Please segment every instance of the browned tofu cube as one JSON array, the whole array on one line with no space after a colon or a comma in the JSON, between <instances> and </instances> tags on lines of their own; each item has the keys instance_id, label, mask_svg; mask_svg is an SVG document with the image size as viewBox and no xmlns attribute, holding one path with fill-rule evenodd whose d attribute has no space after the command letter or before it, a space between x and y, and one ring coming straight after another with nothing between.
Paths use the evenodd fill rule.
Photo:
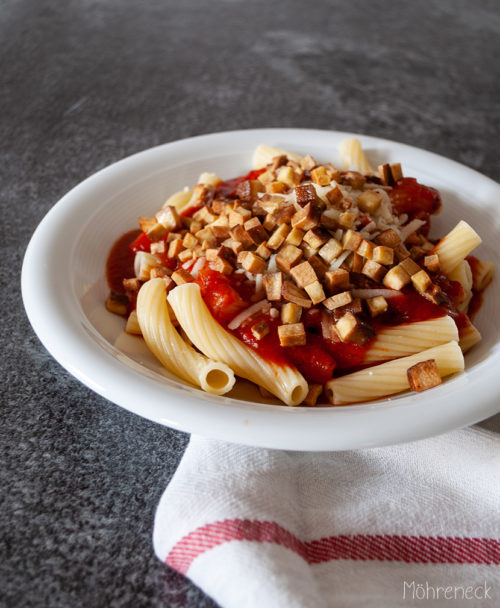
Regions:
<instances>
[{"instance_id":1,"label":"browned tofu cube","mask_svg":"<svg viewBox=\"0 0 500 608\"><path fill-rule=\"evenodd\" d=\"M324 166L321 165L316 167L310 171L311 180L315 183L322 186L329 185L331 180Z\"/></svg>"},{"instance_id":2,"label":"browned tofu cube","mask_svg":"<svg viewBox=\"0 0 500 608\"><path fill-rule=\"evenodd\" d=\"M309 296L311 300L314 305L319 303L325 300L325 294L322 286L319 281L315 281L307 285L304 288L306 292Z\"/></svg>"},{"instance_id":3,"label":"browned tofu cube","mask_svg":"<svg viewBox=\"0 0 500 608\"><path fill-rule=\"evenodd\" d=\"M411 276L421 271L421 267L414 261L410 258L412 257L408 257L401 261L399 265L407 271L410 276Z\"/></svg>"},{"instance_id":4,"label":"browned tofu cube","mask_svg":"<svg viewBox=\"0 0 500 608\"><path fill-rule=\"evenodd\" d=\"M156 213L156 218L161 225L169 231L174 231L181 228L181 222L175 206L168 205L163 207L160 211Z\"/></svg>"},{"instance_id":5,"label":"browned tofu cube","mask_svg":"<svg viewBox=\"0 0 500 608\"><path fill-rule=\"evenodd\" d=\"M279 194L284 193L288 190L288 186L285 184L281 182L277 181L274 181L266 184L265 187L266 192L272 194Z\"/></svg>"},{"instance_id":6,"label":"browned tofu cube","mask_svg":"<svg viewBox=\"0 0 500 608\"><path fill-rule=\"evenodd\" d=\"M250 237L253 242L253 244L258 245L263 242L267 240L268 235L265 229L262 225L258 217L253 217L244 223L244 228Z\"/></svg>"},{"instance_id":7,"label":"browned tofu cube","mask_svg":"<svg viewBox=\"0 0 500 608\"><path fill-rule=\"evenodd\" d=\"M258 256L265 260L268 260L272 253L272 250L267 246L266 242L262 242L257 248L255 252Z\"/></svg>"},{"instance_id":8,"label":"browned tofu cube","mask_svg":"<svg viewBox=\"0 0 500 608\"><path fill-rule=\"evenodd\" d=\"M267 246L269 249L276 250L282 245L290 231L290 226L287 224L282 224L277 227L269 238L267 242Z\"/></svg>"},{"instance_id":9,"label":"browned tofu cube","mask_svg":"<svg viewBox=\"0 0 500 608\"><path fill-rule=\"evenodd\" d=\"M113 290L109 294L106 300L105 305L107 310L115 314L123 316L128 314L128 310L129 302L128 297L124 294L119 293Z\"/></svg>"},{"instance_id":10,"label":"browned tofu cube","mask_svg":"<svg viewBox=\"0 0 500 608\"><path fill-rule=\"evenodd\" d=\"M282 183L292 188L298 184L301 180L301 175L297 172L290 166L283 166L278 169L277 175L277 180Z\"/></svg>"},{"instance_id":11,"label":"browned tofu cube","mask_svg":"<svg viewBox=\"0 0 500 608\"><path fill-rule=\"evenodd\" d=\"M407 271L399 264L389 270L385 275L383 279L383 284L387 287L391 289L400 290L406 285L410 282L411 278Z\"/></svg>"},{"instance_id":12,"label":"browned tofu cube","mask_svg":"<svg viewBox=\"0 0 500 608\"><path fill-rule=\"evenodd\" d=\"M391 169L389 164L387 163L378 166L378 170L381 181L383 185L389 186L393 185L393 179Z\"/></svg>"},{"instance_id":13,"label":"browned tofu cube","mask_svg":"<svg viewBox=\"0 0 500 608\"><path fill-rule=\"evenodd\" d=\"M139 218L139 224L141 228L146 234L150 240L154 242L158 241L163 238L168 231L156 218Z\"/></svg>"},{"instance_id":14,"label":"browned tofu cube","mask_svg":"<svg viewBox=\"0 0 500 608\"><path fill-rule=\"evenodd\" d=\"M323 260L329 264L336 258L339 256L343 249L341 244L335 238L331 238L319 249L318 254Z\"/></svg>"},{"instance_id":15,"label":"browned tofu cube","mask_svg":"<svg viewBox=\"0 0 500 608\"><path fill-rule=\"evenodd\" d=\"M354 273L361 273L366 260L356 252L354 252L346 259L345 263L344 263L349 270Z\"/></svg>"},{"instance_id":16,"label":"browned tofu cube","mask_svg":"<svg viewBox=\"0 0 500 608\"><path fill-rule=\"evenodd\" d=\"M258 192L264 192L265 188L263 184L258 180L246 180L241 182L236 189L236 193L237 197L243 201L248 202L254 202L257 198Z\"/></svg>"},{"instance_id":17,"label":"browned tofu cube","mask_svg":"<svg viewBox=\"0 0 500 608\"><path fill-rule=\"evenodd\" d=\"M342 242L343 248L349 250L356 251L360 245L363 239L360 233L353 230L349 229L344 234Z\"/></svg>"},{"instance_id":18,"label":"browned tofu cube","mask_svg":"<svg viewBox=\"0 0 500 608\"><path fill-rule=\"evenodd\" d=\"M302 311L302 307L297 304L293 302L287 302L282 305L281 312L281 321L285 324L296 323L300 321Z\"/></svg>"},{"instance_id":19,"label":"browned tofu cube","mask_svg":"<svg viewBox=\"0 0 500 608\"><path fill-rule=\"evenodd\" d=\"M323 301L323 305L329 310L333 310L342 306L344 306L352 302L352 296L350 291L345 291L332 296L331 296Z\"/></svg>"},{"instance_id":20,"label":"browned tofu cube","mask_svg":"<svg viewBox=\"0 0 500 608\"><path fill-rule=\"evenodd\" d=\"M302 158L300 162L300 166L305 170L309 171L314 168L317 164L316 160L309 154L306 155L306 156Z\"/></svg>"},{"instance_id":21,"label":"browned tofu cube","mask_svg":"<svg viewBox=\"0 0 500 608\"><path fill-rule=\"evenodd\" d=\"M403 173L402 168L400 163L394 163L390 165L391 175L392 173L392 179L396 182L403 178Z\"/></svg>"},{"instance_id":22,"label":"browned tofu cube","mask_svg":"<svg viewBox=\"0 0 500 608\"><path fill-rule=\"evenodd\" d=\"M438 254L431 254L433 255L425 256L424 261L424 265L432 272L439 272L440 268L440 264Z\"/></svg>"},{"instance_id":23,"label":"browned tofu cube","mask_svg":"<svg viewBox=\"0 0 500 608\"><path fill-rule=\"evenodd\" d=\"M339 336L335 328L336 321L333 314L327 310L321 310L321 334L324 339L332 341L337 343L341 341Z\"/></svg>"},{"instance_id":24,"label":"browned tofu cube","mask_svg":"<svg viewBox=\"0 0 500 608\"><path fill-rule=\"evenodd\" d=\"M354 189L359 190L363 188L366 182L366 177L362 174L356 171L347 171L342 174L342 183L350 186Z\"/></svg>"},{"instance_id":25,"label":"browned tofu cube","mask_svg":"<svg viewBox=\"0 0 500 608\"><path fill-rule=\"evenodd\" d=\"M366 300L367 306L372 317L375 317L384 312L388 309L388 304L386 300L383 296L376 296Z\"/></svg>"},{"instance_id":26,"label":"browned tofu cube","mask_svg":"<svg viewBox=\"0 0 500 608\"><path fill-rule=\"evenodd\" d=\"M302 230L298 228L293 228L288 234L285 240L287 243L295 246L298 247L301 243L303 239L305 232Z\"/></svg>"},{"instance_id":27,"label":"browned tofu cube","mask_svg":"<svg viewBox=\"0 0 500 608\"><path fill-rule=\"evenodd\" d=\"M157 242L152 242L150 248L150 252L153 254L163 254L167 252L167 249L165 241L159 241Z\"/></svg>"},{"instance_id":28,"label":"browned tofu cube","mask_svg":"<svg viewBox=\"0 0 500 608\"><path fill-rule=\"evenodd\" d=\"M372 260L366 260L361 271L361 273L377 282L381 281L386 272L385 267Z\"/></svg>"},{"instance_id":29,"label":"browned tofu cube","mask_svg":"<svg viewBox=\"0 0 500 608\"><path fill-rule=\"evenodd\" d=\"M315 406L323 390L323 385L319 384L308 384L308 392L302 404L302 405L306 406L311 407Z\"/></svg>"},{"instance_id":30,"label":"browned tofu cube","mask_svg":"<svg viewBox=\"0 0 500 608\"><path fill-rule=\"evenodd\" d=\"M288 280L284 280L282 287L282 295L283 299L296 304L305 308L311 308L312 303L305 291L297 287L295 284Z\"/></svg>"},{"instance_id":31,"label":"browned tofu cube","mask_svg":"<svg viewBox=\"0 0 500 608\"><path fill-rule=\"evenodd\" d=\"M228 275L232 273L233 267L230 262L223 258L218 255L215 260L210 263L210 267L214 270L223 274Z\"/></svg>"},{"instance_id":32,"label":"browned tofu cube","mask_svg":"<svg viewBox=\"0 0 500 608\"><path fill-rule=\"evenodd\" d=\"M281 272L277 272L263 275L263 282L264 288L266 292L266 296L269 301L278 301L281 299L281 295L283 280L283 276Z\"/></svg>"},{"instance_id":33,"label":"browned tofu cube","mask_svg":"<svg viewBox=\"0 0 500 608\"><path fill-rule=\"evenodd\" d=\"M265 261L254 253L249 251L241 251L237 257L237 262L242 266L244 270L253 274L262 274L267 270L267 265Z\"/></svg>"},{"instance_id":34,"label":"browned tofu cube","mask_svg":"<svg viewBox=\"0 0 500 608\"><path fill-rule=\"evenodd\" d=\"M299 322L297 323L282 325L278 326L278 334L280 342L280 345L285 347L290 346L297 346L306 344L306 335L303 323Z\"/></svg>"},{"instance_id":35,"label":"browned tofu cube","mask_svg":"<svg viewBox=\"0 0 500 608\"><path fill-rule=\"evenodd\" d=\"M329 240L329 235L326 231L319 227L315 227L307 231L302 239L313 249L319 249L323 245Z\"/></svg>"},{"instance_id":36,"label":"browned tofu cube","mask_svg":"<svg viewBox=\"0 0 500 608\"><path fill-rule=\"evenodd\" d=\"M394 249L387 246L379 245L374 248L373 253L372 260L380 264L388 266L393 264L394 260Z\"/></svg>"},{"instance_id":37,"label":"browned tofu cube","mask_svg":"<svg viewBox=\"0 0 500 608\"><path fill-rule=\"evenodd\" d=\"M276 256L276 263L279 269L286 273L290 273L291 268L298 264L303 255L302 250L292 245L285 245L278 253Z\"/></svg>"},{"instance_id":38,"label":"browned tofu cube","mask_svg":"<svg viewBox=\"0 0 500 608\"><path fill-rule=\"evenodd\" d=\"M342 200L343 196L342 192L338 186L339 185L335 185L334 187L329 190L326 194L326 197L328 201L331 205L337 205Z\"/></svg>"},{"instance_id":39,"label":"browned tofu cube","mask_svg":"<svg viewBox=\"0 0 500 608\"><path fill-rule=\"evenodd\" d=\"M277 224L275 217L271 213L267 213L262 224L266 231L271 232L273 231Z\"/></svg>"},{"instance_id":40,"label":"browned tofu cube","mask_svg":"<svg viewBox=\"0 0 500 608\"><path fill-rule=\"evenodd\" d=\"M442 381L436 361L434 359L430 359L418 363L410 367L407 371L407 375L410 389L417 392L421 392L439 385L443 382Z\"/></svg>"},{"instance_id":41,"label":"browned tofu cube","mask_svg":"<svg viewBox=\"0 0 500 608\"><path fill-rule=\"evenodd\" d=\"M291 217L291 221L292 227L307 231L319 225L320 217L320 211L318 207L309 203L304 207L298 211Z\"/></svg>"},{"instance_id":42,"label":"browned tofu cube","mask_svg":"<svg viewBox=\"0 0 500 608\"><path fill-rule=\"evenodd\" d=\"M182 243L186 248L191 249L192 249L199 244L198 240L194 235L189 232L187 232L184 236Z\"/></svg>"},{"instance_id":43,"label":"browned tofu cube","mask_svg":"<svg viewBox=\"0 0 500 608\"><path fill-rule=\"evenodd\" d=\"M338 221L339 225L344 228L352 228L356 219L358 217L356 213L348 211L345 211L339 215Z\"/></svg>"},{"instance_id":44,"label":"browned tofu cube","mask_svg":"<svg viewBox=\"0 0 500 608\"><path fill-rule=\"evenodd\" d=\"M432 284L432 282L428 274L423 269L410 276L414 288L421 294L425 293Z\"/></svg>"},{"instance_id":45,"label":"browned tofu cube","mask_svg":"<svg viewBox=\"0 0 500 608\"><path fill-rule=\"evenodd\" d=\"M168 257L171 258L177 258L178 256L185 248L183 244L181 239L180 238L174 240L170 242L168 250Z\"/></svg>"},{"instance_id":46,"label":"browned tofu cube","mask_svg":"<svg viewBox=\"0 0 500 608\"><path fill-rule=\"evenodd\" d=\"M270 164L270 169L272 172L276 172L278 168L287 164L288 159L286 155L287 154L281 154L273 157Z\"/></svg>"},{"instance_id":47,"label":"browned tofu cube","mask_svg":"<svg viewBox=\"0 0 500 608\"><path fill-rule=\"evenodd\" d=\"M309 262L316 274L319 280L322 281L329 267L315 254L314 255L310 256L307 261Z\"/></svg>"},{"instance_id":48,"label":"browned tofu cube","mask_svg":"<svg viewBox=\"0 0 500 608\"><path fill-rule=\"evenodd\" d=\"M383 199L383 195L379 192L372 190L364 190L360 195L357 200L357 204L360 210L366 213L375 213L378 209Z\"/></svg>"},{"instance_id":49,"label":"browned tofu cube","mask_svg":"<svg viewBox=\"0 0 500 608\"><path fill-rule=\"evenodd\" d=\"M354 335L359 326L359 322L355 315L350 312L346 312L336 323L335 328L342 342L348 342Z\"/></svg>"},{"instance_id":50,"label":"browned tofu cube","mask_svg":"<svg viewBox=\"0 0 500 608\"><path fill-rule=\"evenodd\" d=\"M247 249L251 247L254 243L252 239L248 233L242 225L235 225L230 231L231 238L236 241L241 242L244 248Z\"/></svg>"},{"instance_id":51,"label":"browned tofu cube","mask_svg":"<svg viewBox=\"0 0 500 608\"><path fill-rule=\"evenodd\" d=\"M294 205L287 204L279 208L275 215L275 220L278 225L285 224L291 224L291 219L296 212Z\"/></svg>"},{"instance_id":52,"label":"browned tofu cube","mask_svg":"<svg viewBox=\"0 0 500 608\"><path fill-rule=\"evenodd\" d=\"M270 329L268 323L265 321L260 321L251 326L251 331L254 337L258 340L260 340L265 337L269 333Z\"/></svg>"},{"instance_id":53,"label":"browned tofu cube","mask_svg":"<svg viewBox=\"0 0 500 608\"><path fill-rule=\"evenodd\" d=\"M295 266L290 270L290 274L297 284L298 286L303 288L312 283L318 280L318 278L313 268L309 262L305 261Z\"/></svg>"},{"instance_id":54,"label":"browned tofu cube","mask_svg":"<svg viewBox=\"0 0 500 608\"><path fill-rule=\"evenodd\" d=\"M410 253L403 243L394 248L394 250L395 254L398 260L401 261L405 260L406 258L410 257Z\"/></svg>"},{"instance_id":55,"label":"browned tofu cube","mask_svg":"<svg viewBox=\"0 0 500 608\"><path fill-rule=\"evenodd\" d=\"M396 248L401 242L401 238L393 229L389 229L384 231L375 238L376 242L381 245L393 248Z\"/></svg>"},{"instance_id":56,"label":"browned tofu cube","mask_svg":"<svg viewBox=\"0 0 500 608\"><path fill-rule=\"evenodd\" d=\"M171 275L171 279L177 284L175 285L181 285L187 283L193 282L194 278L189 272L182 268L180 268Z\"/></svg>"},{"instance_id":57,"label":"browned tofu cube","mask_svg":"<svg viewBox=\"0 0 500 608\"><path fill-rule=\"evenodd\" d=\"M309 203L318 204L318 199L315 187L309 183L305 183L307 184L302 184L295 187L296 200L298 204L302 207Z\"/></svg>"},{"instance_id":58,"label":"browned tofu cube","mask_svg":"<svg viewBox=\"0 0 500 608\"><path fill-rule=\"evenodd\" d=\"M371 242L365 239L363 239L357 250L357 253L363 257L369 260L373 259L373 254L374 246Z\"/></svg>"},{"instance_id":59,"label":"browned tofu cube","mask_svg":"<svg viewBox=\"0 0 500 608\"><path fill-rule=\"evenodd\" d=\"M326 272L323 278L324 285L329 295L335 292L340 290L344 290L348 288L350 284L350 274L347 270L339 268L332 271Z\"/></svg>"},{"instance_id":60,"label":"browned tofu cube","mask_svg":"<svg viewBox=\"0 0 500 608\"><path fill-rule=\"evenodd\" d=\"M189 249L185 249L178 253L177 259L182 263L185 262L193 257L193 250Z\"/></svg>"}]
</instances>

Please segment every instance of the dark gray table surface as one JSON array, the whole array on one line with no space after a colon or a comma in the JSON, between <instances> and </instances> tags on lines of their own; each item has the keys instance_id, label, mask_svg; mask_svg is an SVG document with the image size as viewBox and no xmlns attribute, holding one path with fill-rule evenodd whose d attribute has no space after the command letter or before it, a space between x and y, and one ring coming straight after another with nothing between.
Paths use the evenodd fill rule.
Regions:
<instances>
[{"instance_id":1,"label":"dark gray table surface","mask_svg":"<svg viewBox=\"0 0 500 608\"><path fill-rule=\"evenodd\" d=\"M286 1L190 0L0 0L1 297L2 447L0 522L2 526L0 600L4 606L140 606L206 607L215 605L184 578L163 566L152 553L151 537L154 509L187 444L187 435L148 422L95 395L55 363L31 330L21 303L19 279L23 255L30 236L43 216L65 192L95 171L134 152L188 136L224 130L259 127L304 127L353 131L404 142L448 156L499 181L500 101L499 70L500 8L497 0L372 1L350 0Z\"/></svg>"}]
</instances>

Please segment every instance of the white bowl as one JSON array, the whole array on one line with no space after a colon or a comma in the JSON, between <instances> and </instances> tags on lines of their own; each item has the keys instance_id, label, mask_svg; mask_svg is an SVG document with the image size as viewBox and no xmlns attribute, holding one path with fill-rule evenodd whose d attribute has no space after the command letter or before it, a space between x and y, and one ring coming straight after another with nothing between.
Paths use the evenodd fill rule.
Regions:
<instances>
[{"instance_id":1,"label":"white bowl","mask_svg":"<svg viewBox=\"0 0 500 608\"><path fill-rule=\"evenodd\" d=\"M26 251L22 274L23 299L30 322L44 345L60 364L91 389L120 406L156 422L188 432L251 445L293 450L336 450L387 445L426 437L482 420L500 410L500 323L498 313L500 282L496 279L487 291L475 323L484 339L466 355L466 372L447 380L440 386L422 394L406 394L356 406L306 408L264 404L256 389L243 381L231 396L215 397L187 385L164 370L144 346L143 340L123 333L124 320L107 312L104 306L106 296L105 263L111 245L123 233L137 226L137 217L154 213L171 193L193 183L202 171L215 172L225 179L244 174L251 168L252 152L261 142L303 154L310 153L320 160L338 162L338 144L354 134L297 129L263 129L205 135L156 147L122 160L88 178L60 200L40 223ZM500 265L500 216L498 209L500 186L488 178L451 160L405 145L370 137L358 136L374 166L381 162L402 162L404 173L440 190L443 198L443 212L433 219L433 235L443 235L462 218L471 224L484 239L476 255Z\"/></svg>"}]
</instances>

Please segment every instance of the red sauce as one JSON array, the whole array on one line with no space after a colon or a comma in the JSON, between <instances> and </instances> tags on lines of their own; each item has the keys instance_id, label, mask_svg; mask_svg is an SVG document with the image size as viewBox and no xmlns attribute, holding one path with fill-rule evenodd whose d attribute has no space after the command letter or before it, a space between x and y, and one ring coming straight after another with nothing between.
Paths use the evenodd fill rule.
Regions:
<instances>
[{"instance_id":1,"label":"red sauce","mask_svg":"<svg viewBox=\"0 0 500 608\"><path fill-rule=\"evenodd\" d=\"M131 247L143 233L139 230L133 230L128 232L118 239L113 246L109 254L106 265L106 276L109 288L114 291L124 294L123 279L135 276L134 269L134 259L135 251L140 249L133 250Z\"/></svg>"},{"instance_id":2,"label":"red sauce","mask_svg":"<svg viewBox=\"0 0 500 608\"><path fill-rule=\"evenodd\" d=\"M432 215L438 213L442 205L441 198L439 192L435 189L418 183L415 178L402 178L393 187L389 192L394 212L399 215L407 213L412 220L417 213L422 212Z\"/></svg>"},{"instance_id":3,"label":"red sauce","mask_svg":"<svg viewBox=\"0 0 500 608\"><path fill-rule=\"evenodd\" d=\"M250 171L247 175L224 181L218 183L215 189L215 196L225 198L236 198L236 190L239 184L247 180L253 180L258 178L266 169L261 169L257 170Z\"/></svg>"}]
</instances>

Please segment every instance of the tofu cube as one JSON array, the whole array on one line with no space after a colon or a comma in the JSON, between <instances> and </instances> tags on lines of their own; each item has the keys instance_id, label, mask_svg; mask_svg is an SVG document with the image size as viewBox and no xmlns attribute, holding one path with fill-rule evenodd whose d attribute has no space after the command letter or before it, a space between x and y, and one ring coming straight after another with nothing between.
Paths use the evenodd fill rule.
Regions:
<instances>
[{"instance_id":1,"label":"tofu cube","mask_svg":"<svg viewBox=\"0 0 500 608\"><path fill-rule=\"evenodd\" d=\"M339 185L336 185L326 193L326 197L328 201L331 205L337 205L342 200L343 196L342 192L338 186Z\"/></svg>"},{"instance_id":2,"label":"tofu cube","mask_svg":"<svg viewBox=\"0 0 500 608\"><path fill-rule=\"evenodd\" d=\"M342 242L343 249L348 249L354 251L356 251L360 245L363 239L360 233L352 230L348 229L344 234Z\"/></svg>"},{"instance_id":3,"label":"tofu cube","mask_svg":"<svg viewBox=\"0 0 500 608\"><path fill-rule=\"evenodd\" d=\"M303 255L302 250L292 245L285 245L278 253L276 256L276 263L279 269L286 273L290 273L291 268L297 264Z\"/></svg>"},{"instance_id":4,"label":"tofu cube","mask_svg":"<svg viewBox=\"0 0 500 608\"><path fill-rule=\"evenodd\" d=\"M304 236L303 239L308 245L314 249L318 249L326 243L329 239L329 235L326 231L319 227L315 227L307 231Z\"/></svg>"},{"instance_id":5,"label":"tofu cube","mask_svg":"<svg viewBox=\"0 0 500 608\"><path fill-rule=\"evenodd\" d=\"M156 213L156 218L161 225L169 231L174 231L181 228L181 222L175 206L168 205L163 207L160 211Z\"/></svg>"},{"instance_id":6,"label":"tofu cube","mask_svg":"<svg viewBox=\"0 0 500 608\"><path fill-rule=\"evenodd\" d=\"M277 175L277 180L282 183L290 187L295 187L300 181L300 175L295 172L292 167L288 166L283 166L278 169Z\"/></svg>"},{"instance_id":7,"label":"tofu cube","mask_svg":"<svg viewBox=\"0 0 500 608\"><path fill-rule=\"evenodd\" d=\"M311 180L315 183L319 185L324 186L329 185L331 180L324 166L320 165L321 166L316 167L310 171Z\"/></svg>"},{"instance_id":8,"label":"tofu cube","mask_svg":"<svg viewBox=\"0 0 500 608\"><path fill-rule=\"evenodd\" d=\"M396 182L403 178L403 173L402 168L400 163L392 163L394 164L390 164L390 168L392 176L392 179Z\"/></svg>"},{"instance_id":9,"label":"tofu cube","mask_svg":"<svg viewBox=\"0 0 500 608\"><path fill-rule=\"evenodd\" d=\"M375 213L378 209L383 199L383 195L379 192L372 190L364 190L360 195L357 200L357 204L360 210L367 213Z\"/></svg>"},{"instance_id":10,"label":"tofu cube","mask_svg":"<svg viewBox=\"0 0 500 608\"><path fill-rule=\"evenodd\" d=\"M303 323L299 322L297 323L282 325L278 326L278 334L281 346L291 346L306 345L306 335Z\"/></svg>"},{"instance_id":11,"label":"tofu cube","mask_svg":"<svg viewBox=\"0 0 500 608\"><path fill-rule=\"evenodd\" d=\"M377 236L375 240L378 244L393 248L397 247L401 243L401 239L399 235L392 229L387 229Z\"/></svg>"},{"instance_id":12,"label":"tofu cube","mask_svg":"<svg viewBox=\"0 0 500 608\"><path fill-rule=\"evenodd\" d=\"M350 291L345 291L332 296L331 296L323 301L323 305L329 310L333 310L342 306L344 306L352 302L352 296Z\"/></svg>"},{"instance_id":13,"label":"tofu cube","mask_svg":"<svg viewBox=\"0 0 500 608\"><path fill-rule=\"evenodd\" d=\"M381 281L383 276L385 275L386 271L385 267L378 263L372 260L366 260L361 271L361 273L377 282Z\"/></svg>"},{"instance_id":14,"label":"tofu cube","mask_svg":"<svg viewBox=\"0 0 500 608\"><path fill-rule=\"evenodd\" d=\"M389 163L385 163L378 166L378 170L381 181L383 185L389 186L393 185L393 181L391 169Z\"/></svg>"},{"instance_id":15,"label":"tofu cube","mask_svg":"<svg viewBox=\"0 0 500 608\"><path fill-rule=\"evenodd\" d=\"M264 185L258 180L246 180L241 182L236 189L236 193L237 197L243 201L248 202L252 202L256 200L259 192L263 192L265 189Z\"/></svg>"},{"instance_id":16,"label":"tofu cube","mask_svg":"<svg viewBox=\"0 0 500 608\"><path fill-rule=\"evenodd\" d=\"M322 286L319 281L315 281L307 285L304 288L306 292L309 296L311 300L314 305L319 303L325 300L325 294Z\"/></svg>"},{"instance_id":17,"label":"tofu cube","mask_svg":"<svg viewBox=\"0 0 500 608\"><path fill-rule=\"evenodd\" d=\"M309 203L317 204L319 202L317 197L316 190L313 184L307 183L309 184L302 184L295 187L295 191L296 199L297 203L302 207Z\"/></svg>"},{"instance_id":18,"label":"tofu cube","mask_svg":"<svg viewBox=\"0 0 500 608\"><path fill-rule=\"evenodd\" d=\"M300 321L302 311L302 307L297 304L293 302L286 302L281 309L281 320L283 324L291 324L296 323Z\"/></svg>"},{"instance_id":19,"label":"tofu cube","mask_svg":"<svg viewBox=\"0 0 500 608\"><path fill-rule=\"evenodd\" d=\"M399 264L389 270L385 275L383 279L383 284L388 288L396 290L400 290L406 285L410 282L411 278L407 271Z\"/></svg>"},{"instance_id":20,"label":"tofu cube","mask_svg":"<svg viewBox=\"0 0 500 608\"><path fill-rule=\"evenodd\" d=\"M376 296L366 300L367 306L372 317L376 317L384 312L388 309L388 304L386 300L383 296Z\"/></svg>"},{"instance_id":21,"label":"tofu cube","mask_svg":"<svg viewBox=\"0 0 500 608\"><path fill-rule=\"evenodd\" d=\"M238 263L240 263L244 270L253 274L263 274L267 268L267 264L264 260L254 253L249 251L243 251L238 254L237 259Z\"/></svg>"},{"instance_id":22,"label":"tofu cube","mask_svg":"<svg viewBox=\"0 0 500 608\"><path fill-rule=\"evenodd\" d=\"M284 223L277 227L269 238L267 242L267 247L273 250L277 250L283 243L288 235L290 231L290 226Z\"/></svg>"},{"instance_id":23,"label":"tofu cube","mask_svg":"<svg viewBox=\"0 0 500 608\"><path fill-rule=\"evenodd\" d=\"M187 283L193 282L194 278L189 272L182 268L180 268L171 275L171 279L175 282L176 285L181 285Z\"/></svg>"},{"instance_id":24,"label":"tofu cube","mask_svg":"<svg viewBox=\"0 0 500 608\"><path fill-rule=\"evenodd\" d=\"M267 245L264 241L257 248L255 252L258 256L265 260L268 260L272 253L272 251Z\"/></svg>"},{"instance_id":25,"label":"tofu cube","mask_svg":"<svg viewBox=\"0 0 500 608\"><path fill-rule=\"evenodd\" d=\"M319 225L320 221L320 212L319 208L315 205L309 203L304 207L298 211L291 217L291 221L292 227L301 229L305 231L309 230Z\"/></svg>"},{"instance_id":26,"label":"tofu cube","mask_svg":"<svg viewBox=\"0 0 500 608\"><path fill-rule=\"evenodd\" d=\"M341 289L347 289L350 284L350 274L347 270L339 268L332 271L327 271L323 278L324 285L327 291L327 293L331 294Z\"/></svg>"},{"instance_id":27,"label":"tofu cube","mask_svg":"<svg viewBox=\"0 0 500 608\"><path fill-rule=\"evenodd\" d=\"M408 257L401 261L399 265L405 269L408 273L411 276L417 273L421 270L421 267L409 257Z\"/></svg>"},{"instance_id":28,"label":"tofu cube","mask_svg":"<svg viewBox=\"0 0 500 608\"><path fill-rule=\"evenodd\" d=\"M359 326L359 322L355 315L350 312L346 312L336 323L335 328L342 342L348 342L355 333Z\"/></svg>"},{"instance_id":29,"label":"tofu cube","mask_svg":"<svg viewBox=\"0 0 500 608\"><path fill-rule=\"evenodd\" d=\"M350 228L353 226L354 222L358 216L357 215L356 213L348 211L344 211L346 212L341 213L338 219L338 221L339 225L345 228Z\"/></svg>"},{"instance_id":30,"label":"tofu cube","mask_svg":"<svg viewBox=\"0 0 500 608\"><path fill-rule=\"evenodd\" d=\"M313 268L309 262L305 261L295 266L290 270L290 274L295 281L299 287L304 288L308 285L318 280L318 278Z\"/></svg>"},{"instance_id":31,"label":"tofu cube","mask_svg":"<svg viewBox=\"0 0 500 608\"><path fill-rule=\"evenodd\" d=\"M329 264L336 258L339 256L343 249L342 245L335 238L331 238L319 249L318 254L323 260Z\"/></svg>"},{"instance_id":32,"label":"tofu cube","mask_svg":"<svg viewBox=\"0 0 500 608\"><path fill-rule=\"evenodd\" d=\"M253 243L258 246L259 244L268 239L268 235L265 229L262 225L258 217L253 217L244 223L244 228L250 237Z\"/></svg>"},{"instance_id":33,"label":"tofu cube","mask_svg":"<svg viewBox=\"0 0 500 608\"><path fill-rule=\"evenodd\" d=\"M439 272L440 268L440 263L439 259L438 254L431 254L433 255L425 256L424 261L424 265L432 272Z\"/></svg>"},{"instance_id":34,"label":"tofu cube","mask_svg":"<svg viewBox=\"0 0 500 608\"><path fill-rule=\"evenodd\" d=\"M394 251L391 247L387 246L379 245L374 248L373 253L372 259L376 262L383 265L389 266L394 263Z\"/></svg>"},{"instance_id":35,"label":"tofu cube","mask_svg":"<svg viewBox=\"0 0 500 608\"><path fill-rule=\"evenodd\" d=\"M354 189L359 190L363 188L366 183L366 177L362 173L355 171L347 171L342 174L342 183L348 185Z\"/></svg>"},{"instance_id":36,"label":"tofu cube","mask_svg":"<svg viewBox=\"0 0 500 608\"><path fill-rule=\"evenodd\" d=\"M316 160L309 154L306 155L306 156L302 158L300 162L300 166L305 170L309 171L314 168L317 164Z\"/></svg>"},{"instance_id":37,"label":"tofu cube","mask_svg":"<svg viewBox=\"0 0 500 608\"><path fill-rule=\"evenodd\" d=\"M266 274L262 277L264 288L266 292L266 298L270 301L278 301L281 299L281 295L283 280L283 276L281 272L272 273Z\"/></svg>"},{"instance_id":38,"label":"tofu cube","mask_svg":"<svg viewBox=\"0 0 500 608\"><path fill-rule=\"evenodd\" d=\"M305 308L311 308L312 303L305 291L297 287L295 284L288 280L284 280L282 287L282 295L283 299L296 304Z\"/></svg>"},{"instance_id":39,"label":"tofu cube","mask_svg":"<svg viewBox=\"0 0 500 608\"><path fill-rule=\"evenodd\" d=\"M363 239L357 250L357 253L363 257L369 260L371 260L373 257L374 246L373 243L365 239Z\"/></svg>"},{"instance_id":40,"label":"tofu cube","mask_svg":"<svg viewBox=\"0 0 500 608\"><path fill-rule=\"evenodd\" d=\"M432 284L432 282L428 274L424 270L420 270L420 271L412 275L411 276L411 280L414 287L417 291L421 294L425 293Z\"/></svg>"},{"instance_id":41,"label":"tofu cube","mask_svg":"<svg viewBox=\"0 0 500 608\"><path fill-rule=\"evenodd\" d=\"M418 363L408 368L407 373L408 380L411 390L419 392L432 388L441 384L442 381L436 361L434 359L430 359Z\"/></svg>"},{"instance_id":42,"label":"tofu cube","mask_svg":"<svg viewBox=\"0 0 500 608\"><path fill-rule=\"evenodd\" d=\"M297 247L301 244L305 233L304 231L298 228L293 228L288 234L285 240L287 243L293 245Z\"/></svg>"},{"instance_id":43,"label":"tofu cube","mask_svg":"<svg viewBox=\"0 0 500 608\"><path fill-rule=\"evenodd\" d=\"M261 321L251 326L251 331L254 337L258 340L260 340L268 334L269 334L270 329L268 323L265 321Z\"/></svg>"},{"instance_id":44,"label":"tofu cube","mask_svg":"<svg viewBox=\"0 0 500 608\"><path fill-rule=\"evenodd\" d=\"M229 232L232 239L236 241L241 242L244 248L247 249L251 247L254 243L248 232L244 229L243 225L235 225Z\"/></svg>"}]
</instances>

